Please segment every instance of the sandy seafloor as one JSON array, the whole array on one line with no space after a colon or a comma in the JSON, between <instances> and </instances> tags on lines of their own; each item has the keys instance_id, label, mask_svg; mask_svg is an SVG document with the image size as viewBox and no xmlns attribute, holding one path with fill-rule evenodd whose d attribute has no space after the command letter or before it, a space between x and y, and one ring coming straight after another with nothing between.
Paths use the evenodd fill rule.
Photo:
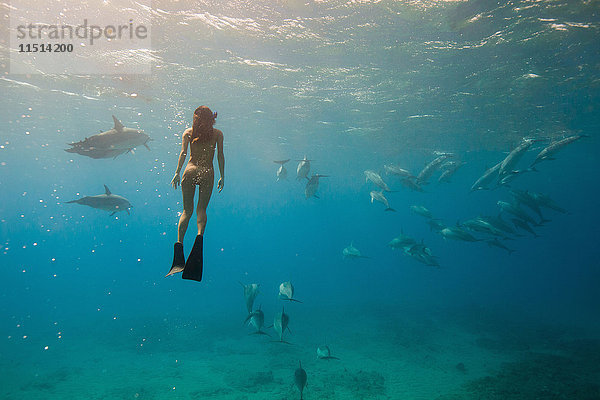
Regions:
<instances>
[{"instance_id":1,"label":"sandy seafloor","mask_svg":"<svg viewBox=\"0 0 600 400\"><path fill-rule=\"evenodd\" d=\"M72 327L69 333L47 349L37 337L13 338L3 341L0 364L4 374L0 397L7 400L30 399L299 399L299 394L293 383L295 365L299 359L308 374L308 384L304 394L305 399L596 399L600 396L599 376L600 341L586 337L571 327L531 323L525 315L520 322L513 309L508 320L498 316L504 311L474 308L460 311L423 309L413 306L394 307L362 305L346 309L289 304L291 334L285 336L292 344L272 343L266 335L248 335L251 330L222 315L211 315L210 325L199 325L193 319L173 317L167 319L151 318L103 321L80 328ZM326 340L337 360L318 360L315 349ZM314 327L327 326L327 333ZM137 329L126 328L133 323Z\"/></svg>"}]
</instances>

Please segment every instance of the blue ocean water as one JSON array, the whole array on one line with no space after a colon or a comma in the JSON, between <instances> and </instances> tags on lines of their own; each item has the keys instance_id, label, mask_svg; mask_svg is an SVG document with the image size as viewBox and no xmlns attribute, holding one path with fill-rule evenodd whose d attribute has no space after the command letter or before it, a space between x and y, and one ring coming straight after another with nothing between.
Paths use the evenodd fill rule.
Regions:
<instances>
[{"instance_id":1,"label":"blue ocean water","mask_svg":"<svg viewBox=\"0 0 600 400\"><path fill-rule=\"evenodd\" d=\"M2 40L2 139L0 145L0 256L3 278L0 307L0 392L3 399L167 399L298 399L293 374L300 360L309 377L304 399L600 399L598 364L600 354L598 212L599 53L597 44L600 6L596 1L366 1L153 2L152 75L11 75L8 71L8 42ZM217 126L225 134L225 189L212 194L204 243L205 274L202 283L162 277L169 271L181 204L181 191L170 188L184 128L190 127L193 110L203 103L218 111ZM513 253L485 244L444 239L409 209L421 204L451 228L473 217L499 214L498 200L511 201L510 188L547 194L568 213L542 209L547 223L534 228L537 238L526 232L503 242ZM517 166L524 170L548 144L572 135L586 135L505 187L470 192L473 182L526 138L538 139ZM63 151L71 143L113 127L112 114L126 126L144 130L154 141L130 153L98 160ZM466 163L448 183L438 183L438 171L420 194L405 188L398 177L384 174L384 164L396 164L416 174L443 151ZM260 283L259 304L269 326L283 306L290 319L289 346L257 334L243 324L247 314L241 284ZM103 184L132 203L131 212L114 214L65 202L104 191ZM438 259L439 267L426 265L387 244L402 233L424 243ZM304 198L305 180L296 181L296 159L311 158L311 172L329 176L321 179L316 198ZM395 213L369 198L376 185L365 179L364 170L378 171L393 191L385 194ZM291 280L301 304L278 300L278 286ZM277 182L275 160L288 159L289 179ZM326 344L340 360L317 360L316 348ZM344 259L341 251L352 243L368 258ZM191 249L196 230L193 216L184 244L186 255Z\"/></svg>"}]
</instances>

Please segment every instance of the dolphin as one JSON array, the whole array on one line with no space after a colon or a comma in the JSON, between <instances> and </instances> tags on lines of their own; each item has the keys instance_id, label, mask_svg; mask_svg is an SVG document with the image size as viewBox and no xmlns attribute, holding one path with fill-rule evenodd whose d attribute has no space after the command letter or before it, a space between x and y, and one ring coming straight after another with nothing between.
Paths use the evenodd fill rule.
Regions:
<instances>
[{"instance_id":1,"label":"dolphin","mask_svg":"<svg viewBox=\"0 0 600 400\"><path fill-rule=\"evenodd\" d=\"M113 115L114 127L107 131L88 137L81 141L70 143L71 148L65 150L66 152L75 153L97 159L104 158L115 158L121 154L131 152L137 147L142 145L149 149L147 142L153 140L141 130L124 127L122 123Z\"/></svg>"},{"instance_id":2,"label":"dolphin","mask_svg":"<svg viewBox=\"0 0 600 400\"><path fill-rule=\"evenodd\" d=\"M533 211L539 216L542 221L544 220L539 203L534 196L527 191L525 191L514 189L510 189L510 193L517 202L523 204L529 208Z\"/></svg>"},{"instance_id":3,"label":"dolphin","mask_svg":"<svg viewBox=\"0 0 600 400\"><path fill-rule=\"evenodd\" d=\"M401 180L401 184L406 187L414 191L421 192L425 192L422 188L414 179L410 178L406 178Z\"/></svg>"},{"instance_id":4,"label":"dolphin","mask_svg":"<svg viewBox=\"0 0 600 400\"><path fill-rule=\"evenodd\" d=\"M471 187L471 191L486 189L488 189L488 187L494 180L498 176L498 172L501 166L502 162L499 163L492 167L486 170L484 174L479 178L476 181Z\"/></svg>"},{"instance_id":5,"label":"dolphin","mask_svg":"<svg viewBox=\"0 0 600 400\"><path fill-rule=\"evenodd\" d=\"M497 214L499 215L495 217L493 216L483 216L477 217L481 220L488 223L495 228L510 234L516 234L516 230L502 218L501 214Z\"/></svg>"},{"instance_id":6,"label":"dolphin","mask_svg":"<svg viewBox=\"0 0 600 400\"><path fill-rule=\"evenodd\" d=\"M283 180L287 178L288 173L286 167L283 165L291 160L289 159L285 160L281 160L277 161L273 161L281 166L279 168L277 171L277 181Z\"/></svg>"},{"instance_id":7,"label":"dolphin","mask_svg":"<svg viewBox=\"0 0 600 400\"><path fill-rule=\"evenodd\" d=\"M418 261L426 265L431 266L435 266L439 267L439 264L436 258L438 257L432 255L431 250L421 242L422 243L412 245L408 248L405 248L405 253L409 255Z\"/></svg>"},{"instance_id":8,"label":"dolphin","mask_svg":"<svg viewBox=\"0 0 600 400\"><path fill-rule=\"evenodd\" d=\"M517 205L510 203L502 201L498 201L497 203L503 211L511 214L521 220L530 223L534 225L540 225L527 213Z\"/></svg>"},{"instance_id":9,"label":"dolphin","mask_svg":"<svg viewBox=\"0 0 600 400\"><path fill-rule=\"evenodd\" d=\"M567 145L587 136L588 135L573 135L552 143L546 147L538 154L536 158L532 164L532 166L542 161L547 160L554 160L553 156L556 153Z\"/></svg>"},{"instance_id":10,"label":"dolphin","mask_svg":"<svg viewBox=\"0 0 600 400\"><path fill-rule=\"evenodd\" d=\"M304 159L300 160L295 160L300 162L297 167L297 180L300 180L305 178L308 179L308 174L310 170L310 162L313 160L308 160L306 156L305 154Z\"/></svg>"},{"instance_id":11,"label":"dolphin","mask_svg":"<svg viewBox=\"0 0 600 400\"><path fill-rule=\"evenodd\" d=\"M427 164L420 172L417 176L416 181L419 185L428 183L428 181L436 170L438 170L443 162L448 158L452 156L451 154L442 154Z\"/></svg>"},{"instance_id":12,"label":"dolphin","mask_svg":"<svg viewBox=\"0 0 600 400\"><path fill-rule=\"evenodd\" d=\"M125 211L130 215L129 208L133 208L128 200L121 196L112 194L107 186L104 184L105 194L90 196L86 196L82 198L65 202L68 203L74 203L88 206L109 212L111 216L120 211Z\"/></svg>"},{"instance_id":13,"label":"dolphin","mask_svg":"<svg viewBox=\"0 0 600 400\"><path fill-rule=\"evenodd\" d=\"M477 232L489 234L496 236L506 236L503 232L494 226L484 219L478 217L471 219L467 220L462 223L461 226L466 228L472 231Z\"/></svg>"},{"instance_id":14,"label":"dolphin","mask_svg":"<svg viewBox=\"0 0 600 400\"><path fill-rule=\"evenodd\" d=\"M547 208L549 208L553 210L564 214L568 211L561 207L552 200L549 195L535 192L530 192L530 194L540 206Z\"/></svg>"},{"instance_id":15,"label":"dolphin","mask_svg":"<svg viewBox=\"0 0 600 400\"><path fill-rule=\"evenodd\" d=\"M457 161L447 161L440 166L444 170L438 179L438 182L442 183L443 182L450 182L451 177L456 173L459 168L466 164L465 162Z\"/></svg>"},{"instance_id":16,"label":"dolphin","mask_svg":"<svg viewBox=\"0 0 600 400\"><path fill-rule=\"evenodd\" d=\"M385 211L395 211L394 209L390 207L389 203L386 197L384 196L383 191L371 191L370 194L371 199L371 203L373 203L375 199L376 200L384 204L386 207Z\"/></svg>"},{"instance_id":17,"label":"dolphin","mask_svg":"<svg viewBox=\"0 0 600 400\"><path fill-rule=\"evenodd\" d=\"M319 346L316 351L317 355L317 358L320 359L330 360L332 359L339 360L339 358L337 357L331 356L330 348L326 345L322 345L324 346Z\"/></svg>"},{"instance_id":18,"label":"dolphin","mask_svg":"<svg viewBox=\"0 0 600 400\"><path fill-rule=\"evenodd\" d=\"M253 334L259 334L271 336L267 333L261 330L264 325L264 314L262 310L260 305L257 310L251 312L247 317L244 323L248 323L253 325L256 330Z\"/></svg>"},{"instance_id":19,"label":"dolphin","mask_svg":"<svg viewBox=\"0 0 600 400\"><path fill-rule=\"evenodd\" d=\"M399 176L406 178L415 178L408 170L398 167L400 166L394 165L384 165L383 167L385 172L389 175L389 174Z\"/></svg>"},{"instance_id":20,"label":"dolphin","mask_svg":"<svg viewBox=\"0 0 600 400\"><path fill-rule=\"evenodd\" d=\"M427 220L427 224L429 225L430 229L430 231L434 231L438 232L445 228L446 226L441 220L432 218Z\"/></svg>"},{"instance_id":21,"label":"dolphin","mask_svg":"<svg viewBox=\"0 0 600 400\"><path fill-rule=\"evenodd\" d=\"M459 227L458 226L454 227L447 227L441 230L440 233L445 239L449 239L472 242L479 241L483 239L478 239L473 236Z\"/></svg>"},{"instance_id":22,"label":"dolphin","mask_svg":"<svg viewBox=\"0 0 600 400\"><path fill-rule=\"evenodd\" d=\"M498 182L498 186L509 186L509 183L513 181L513 180L527 172L538 172L538 170L533 166L526 169L516 170L510 171L505 174Z\"/></svg>"},{"instance_id":23,"label":"dolphin","mask_svg":"<svg viewBox=\"0 0 600 400\"><path fill-rule=\"evenodd\" d=\"M382 191L391 192L390 188L388 186L383 180L379 174L374 171L370 170L365 170L364 173L367 183L369 180L371 181L376 185L382 189Z\"/></svg>"},{"instance_id":24,"label":"dolphin","mask_svg":"<svg viewBox=\"0 0 600 400\"><path fill-rule=\"evenodd\" d=\"M293 298L294 294L294 287L290 281L286 281L286 282L281 283L279 287L279 298L283 300L293 301L302 303L298 300Z\"/></svg>"},{"instance_id":25,"label":"dolphin","mask_svg":"<svg viewBox=\"0 0 600 400\"><path fill-rule=\"evenodd\" d=\"M416 214L424 217L429 219L433 218L433 216L431 212L425 207L421 205L413 205L411 206L410 207L411 211Z\"/></svg>"},{"instance_id":26,"label":"dolphin","mask_svg":"<svg viewBox=\"0 0 600 400\"><path fill-rule=\"evenodd\" d=\"M523 138L520 144L509 153L501 163L499 170L499 178L501 179L507 174L514 170L515 166L531 146L534 143L539 140Z\"/></svg>"},{"instance_id":27,"label":"dolphin","mask_svg":"<svg viewBox=\"0 0 600 400\"><path fill-rule=\"evenodd\" d=\"M252 313L253 309L253 304L257 295L259 294L259 284L255 283L247 284L243 284L240 282L244 289L244 296L246 303L247 310L249 314Z\"/></svg>"},{"instance_id":28,"label":"dolphin","mask_svg":"<svg viewBox=\"0 0 600 400\"><path fill-rule=\"evenodd\" d=\"M361 258L369 258L369 257L361 255L361 253L357 248L353 246L353 242L351 242L351 244L347 247L343 249L342 253L344 258L350 258L354 259Z\"/></svg>"},{"instance_id":29,"label":"dolphin","mask_svg":"<svg viewBox=\"0 0 600 400\"><path fill-rule=\"evenodd\" d=\"M511 249L504 245L501 241L496 238L495 238L492 240L485 241L487 242L488 246L492 247L492 246L500 248L506 250L509 254L509 255L513 253L516 250Z\"/></svg>"},{"instance_id":30,"label":"dolphin","mask_svg":"<svg viewBox=\"0 0 600 400\"><path fill-rule=\"evenodd\" d=\"M316 194L319 184L319 178L325 177L329 177L326 175L314 174L309 180L306 185L305 190L305 196L307 199L311 197L314 197L319 198Z\"/></svg>"},{"instance_id":31,"label":"dolphin","mask_svg":"<svg viewBox=\"0 0 600 400\"><path fill-rule=\"evenodd\" d=\"M520 219L518 218L514 218L512 219L514 226L530 233L535 237L539 237L536 232L532 229L528 222Z\"/></svg>"},{"instance_id":32,"label":"dolphin","mask_svg":"<svg viewBox=\"0 0 600 400\"><path fill-rule=\"evenodd\" d=\"M307 383L307 376L306 372L302 367L301 362L299 362L299 366L300 367L295 370L295 384L296 386L299 390L301 395L300 400L303 400L303 390Z\"/></svg>"},{"instance_id":33,"label":"dolphin","mask_svg":"<svg viewBox=\"0 0 600 400\"><path fill-rule=\"evenodd\" d=\"M291 332L288 327L289 321L289 317L284 311L283 307L281 313L277 313L274 318L273 328L277 333L279 337L279 342L286 343L290 344L282 339L286 329Z\"/></svg>"},{"instance_id":34,"label":"dolphin","mask_svg":"<svg viewBox=\"0 0 600 400\"><path fill-rule=\"evenodd\" d=\"M412 238L402 233L399 236L391 240L388 244L392 249L404 249L409 248L417 243L416 242L413 238Z\"/></svg>"}]
</instances>

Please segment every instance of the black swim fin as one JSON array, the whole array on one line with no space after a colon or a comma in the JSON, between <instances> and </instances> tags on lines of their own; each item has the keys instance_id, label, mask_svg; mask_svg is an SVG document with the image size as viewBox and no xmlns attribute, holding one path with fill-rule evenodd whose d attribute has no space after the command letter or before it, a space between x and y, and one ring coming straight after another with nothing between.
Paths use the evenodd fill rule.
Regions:
<instances>
[{"instance_id":1,"label":"black swim fin","mask_svg":"<svg viewBox=\"0 0 600 400\"><path fill-rule=\"evenodd\" d=\"M192 249L185 264L182 277L184 279L195 280L199 282L202 280L203 266L203 235L197 235Z\"/></svg>"},{"instance_id":2,"label":"black swim fin","mask_svg":"<svg viewBox=\"0 0 600 400\"><path fill-rule=\"evenodd\" d=\"M183 244L177 241L174 245L174 253L172 266L169 272L164 276L166 277L183 271L185 266L185 258L183 248Z\"/></svg>"}]
</instances>

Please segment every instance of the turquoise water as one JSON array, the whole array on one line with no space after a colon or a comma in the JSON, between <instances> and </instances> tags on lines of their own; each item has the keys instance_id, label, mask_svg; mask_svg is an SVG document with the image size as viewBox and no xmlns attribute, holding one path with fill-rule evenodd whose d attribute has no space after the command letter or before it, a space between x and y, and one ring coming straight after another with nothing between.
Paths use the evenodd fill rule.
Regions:
<instances>
[{"instance_id":1,"label":"turquoise water","mask_svg":"<svg viewBox=\"0 0 600 400\"><path fill-rule=\"evenodd\" d=\"M299 399L293 376L300 360L309 377L304 399L600 399L598 364L600 354L598 208L599 10L598 1L435 2L365 1L342 2L153 2L151 75L8 75L8 44L2 40L0 179L0 229L2 277L0 311L0 397L4 399ZM224 192L212 194L204 243L205 275L202 283L164 277L170 266L182 193L169 187L176 165L182 131L191 125L192 110L203 103L218 111L217 126L225 135L226 178ZM567 214L543 208L544 225L502 241L513 253L486 244L445 239L409 208L421 204L448 226L499 212L498 200L511 201L510 188L548 194ZM538 138L516 167L525 170L547 144L571 135L587 135L513 181L510 187L470 192L475 179L504 158L525 137ZM154 141L116 159L93 159L63 151L67 145L113 127L112 114L128 127L143 129ZM385 174L383 164L396 164L417 174L438 152L449 152L465 163L448 183L438 183L438 171L420 194L410 190L395 176ZM255 307L261 305L268 326L283 305L290 318L288 344L274 343L243 324L247 314L240 282L261 284ZM103 184L132 203L131 214L106 212L65 201L104 192ZM426 243L440 267L426 265L387 244L402 233ZM311 173L324 174L315 198L304 198L305 181L295 181L297 161L305 156L312 160ZM376 185L365 181L364 170L376 170L393 190L385 195L395 213L369 198ZM301 304L278 300L279 283L292 281ZM288 159L289 179L277 183L275 160ZM315 349L325 343L340 360L318 360ZM341 252L351 243L369 258L345 259ZM183 247L190 251L196 228L193 217Z\"/></svg>"}]
</instances>

